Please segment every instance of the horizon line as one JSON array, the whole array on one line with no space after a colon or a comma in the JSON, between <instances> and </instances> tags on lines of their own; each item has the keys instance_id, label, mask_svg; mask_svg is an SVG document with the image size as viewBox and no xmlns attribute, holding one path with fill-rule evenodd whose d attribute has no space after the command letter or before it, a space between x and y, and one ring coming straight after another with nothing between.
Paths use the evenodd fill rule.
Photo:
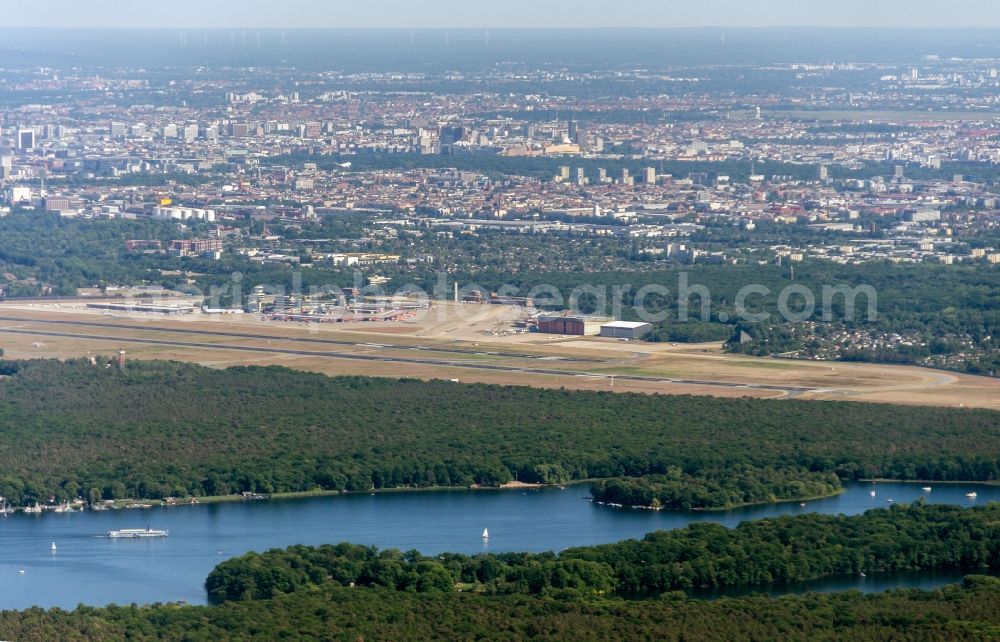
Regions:
<instances>
[{"instance_id":1,"label":"horizon line","mask_svg":"<svg viewBox=\"0 0 1000 642\"><path fill-rule=\"evenodd\" d=\"M453 30L545 32L561 31L565 32L580 31L618 31L622 30L647 31L724 30L761 31L778 29L843 31L854 30L909 31L925 31L1000 30L1000 25L926 26L835 25L784 25L780 24L747 26L725 25L645 26L641 25L565 26L544 27L530 26L490 26L484 25L446 26L292 26L218 25L214 26L194 25L129 25L82 25L64 26L42 25L10 25L0 24L0 29L13 29L61 31L112 30L135 31L169 31L181 29L204 30L309 31L434 31Z\"/></svg>"}]
</instances>

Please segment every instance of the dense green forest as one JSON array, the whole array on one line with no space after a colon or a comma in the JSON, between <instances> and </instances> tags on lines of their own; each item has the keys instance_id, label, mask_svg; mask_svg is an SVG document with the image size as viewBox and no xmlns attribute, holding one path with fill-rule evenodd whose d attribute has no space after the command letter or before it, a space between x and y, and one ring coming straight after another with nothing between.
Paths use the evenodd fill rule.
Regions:
<instances>
[{"instance_id":1,"label":"dense green forest","mask_svg":"<svg viewBox=\"0 0 1000 642\"><path fill-rule=\"evenodd\" d=\"M53 295L75 295L78 287L90 287L102 284L136 283L145 280L158 280L160 273L142 254L125 252L124 241L130 239L149 239L167 241L185 236L173 222L146 220L111 220L97 222L62 218L56 213L23 212L0 217L0 272L9 274L16 280L6 286L7 296L37 296L44 293L40 286L48 284Z\"/></svg>"},{"instance_id":2,"label":"dense green forest","mask_svg":"<svg viewBox=\"0 0 1000 642\"><path fill-rule=\"evenodd\" d=\"M653 596L673 590L812 580L834 575L943 568L1000 568L1000 504L967 508L919 503L874 510L855 516L814 514L747 521L732 529L713 523L695 523L681 529L651 533L642 539L540 554L516 553L424 556L415 551L405 553L347 544L316 547L297 546L241 556L219 564L205 581L210 595L226 599L262 599L323 586L380 587L413 592L448 592L462 590L495 594L526 593L572 597L613 594Z\"/></svg>"},{"instance_id":3,"label":"dense green forest","mask_svg":"<svg viewBox=\"0 0 1000 642\"><path fill-rule=\"evenodd\" d=\"M564 597L610 594L616 585L610 565L601 562L558 558L553 554L508 553L470 556L447 553L439 556L427 557L415 551L404 553L397 550L380 551L373 547L343 543L318 547L294 546L284 550L272 550L261 554L251 553L222 562L210 573L205 584L210 596L219 599L261 599L327 585L363 588L379 587L412 592L451 592L463 584L469 590L494 594L543 594Z\"/></svg>"},{"instance_id":4,"label":"dense green forest","mask_svg":"<svg viewBox=\"0 0 1000 642\"><path fill-rule=\"evenodd\" d=\"M797 466L781 468L759 468L742 464L735 464L723 469L702 469L693 474L684 472L680 467L672 466L663 474L653 474L638 478L614 478L596 481L591 487L592 498L597 502L662 509L730 508L740 505L806 499L836 494L842 490L841 480L832 472L816 472Z\"/></svg>"},{"instance_id":5,"label":"dense green forest","mask_svg":"<svg viewBox=\"0 0 1000 642\"><path fill-rule=\"evenodd\" d=\"M73 611L35 609L0 612L0 637L21 642L102 642L135 641L237 642L287 640L296 642L381 640L420 641L433 640L517 642L521 640L599 642L626 640L657 642L691 642L800 640L858 642L900 640L923 642L985 642L1000 637L1000 580L984 576L968 576L962 584L931 591L901 590L872 595L850 592L780 597L757 596L708 602L689 599L675 592L650 601L600 598L564 599L523 595L494 596L465 593L420 593L378 589L327 588L264 600L232 601L213 607L163 605L96 608L80 607Z\"/></svg>"},{"instance_id":6,"label":"dense green forest","mask_svg":"<svg viewBox=\"0 0 1000 642\"><path fill-rule=\"evenodd\" d=\"M848 480L875 477L939 480L1000 480L1000 413L988 410L927 408L841 402L810 402L587 392L356 377L331 377L276 367L213 369L173 362L130 362L124 371L82 360L2 362L0 385L0 494L17 504L82 496L88 499L228 494L244 490L265 493L323 488L355 491L392 487L494 485L513 480L546 483L667 473L674 466L689 474L741 464L777 468L796 466Z\"/></svg>"}]
</instances>

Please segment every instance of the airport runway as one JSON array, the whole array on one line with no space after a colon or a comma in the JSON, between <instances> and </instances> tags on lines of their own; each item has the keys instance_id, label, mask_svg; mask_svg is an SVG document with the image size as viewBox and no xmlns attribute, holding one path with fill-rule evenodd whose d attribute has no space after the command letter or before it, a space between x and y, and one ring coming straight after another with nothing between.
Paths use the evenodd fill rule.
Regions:
<instances>
[{"instance_id":1,"label":"airport runway","mask_svg":"<svg viewBox=\"0 0 1000 642\"><path fill-rule=\"evenodd\" d=\"M73 320L39 319L20 317L8 317L0 316L0 321L24 323L26 322L44 324L65 325L79 327L118 328L146 331L249 339L295 341L305 343L322 344L355 347L372 347L386 349L411 350L481 356L498 356L502 357L580 363L604 363L599 359L576 357L553 356L525 353L506 352L426 346L401 345L389 343L380 343L301 337L283 337L267 335L179 328L169 328L136 324L102 323Z\"/></svg>"},{"instance_id":2,"label":"airport runway","mask_svg":"<svg viewBox=\"0 0 1000 642\"><path fill-rule=\"evenodd\" d=\"M287 348L245 346L228 344L203 343L161 339L102 335L0 327L0 333L47 337L85 339L109 342L220 350L229 350L262 354L279 354L349 360L401 363L535 375L596 378L611 380L644 382L772 391L794 396L804 393L822 391L809 387L727 382L634 375L618 375L603 373L480 363L439 359L300 350ZM352 346L370 346L374 344L348 344ZM14 320L21 322L34 322L23 318ZM284 340L276 337L265 337L274 340ZM111 326L101 325L105 329Z\"/></svg>"}]
</instances>

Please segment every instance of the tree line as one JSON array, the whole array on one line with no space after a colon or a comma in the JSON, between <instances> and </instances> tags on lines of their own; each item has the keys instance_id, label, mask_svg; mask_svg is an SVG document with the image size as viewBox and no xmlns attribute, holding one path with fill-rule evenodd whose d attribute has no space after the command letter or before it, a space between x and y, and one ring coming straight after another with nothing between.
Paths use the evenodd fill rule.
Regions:
<instances>
[{"instance_id":1,"label":"tree line","mask_svg":"<svg viewBox=\"0 0 1000 642\"><path fill-rule=\"evenodd\" d=\"M847 480L870 478L988 481L1000 479L1000 413L987 410L910 407L859 403L642 395L358 377L331 377L276 367L242 367L219 370L175 362L129 362L124 370L82 360L2 361L0 384L0 494L16 505L81 497L93 500L325 490L363 491L385 488L496 486L512 480L552 484L591 479L675 474L675 467L692 477L705 470L736 470L739 465L779 470L794 467Z\"/></svg>"},{"instance_id":2,"label":"tree line","mask_svg":"<svg viewBox=\"0 0 1000 642\"><path fill-rule=\"evenodd\" d=\"M600 642L617 639L669 642L715 642L719 640L813 640L853 642L881 642L885 640L983 641L995 639L1000 631L1000 579L969 575L962 584L929 591L903 589L869 596L858 592L820 593L774 598L762 595L705 602L670 593L656 600L630 600L602 598L572 599L519 595L494 596L468 593L410 592L381 589L361 590L334 587L261 600L228 602L211 607L164 604L140 606L79 607L73 611L34 609L0 612L0 637L27 642L115 642L125 639L136 642L184 641L197 642L270 642L274 640L356 642L360 640L434 640L518 642L522 640Z\"/></svg>"}]
</instances>

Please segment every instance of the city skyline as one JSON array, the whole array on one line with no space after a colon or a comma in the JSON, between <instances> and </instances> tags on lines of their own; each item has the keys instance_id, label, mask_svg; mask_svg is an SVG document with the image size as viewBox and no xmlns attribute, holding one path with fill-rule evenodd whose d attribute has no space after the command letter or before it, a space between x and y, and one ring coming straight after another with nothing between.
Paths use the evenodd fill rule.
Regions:
<instances>
[{"instance_id":1,"label":"city skyline","mask_svg":"<svg viewBox=\"0 0 1000 642\"><path fill-rule=\"evenodd\" d=\"M187 0L175 0L154 5L121 3L113 0L95 0L84 5L68 0L55 0L44 5L23 6L0 17L0 27L119 28L415 28L585 28L618 27L681 28L707 27L748 28L805 26L820 27L949 28L976 27L1000 27L1000 6L986 0L957 0L950 3L947 14L935 10L937 3L921 0L908 3L904 13L894 0L846 0L835 7L781 0L763 3L747 3L736 0L708 0L694 5L635 0L622 11L609 11L608 4L594 0L580 0L573 4L511 0L501 5L442 0L437 2L396 0L374 0L364 3L321 2L317 0L290 0L282 5L283 12L274 12L274 5L258 0L222 0L208 4Z\"/></svg>"}]
</instances>

